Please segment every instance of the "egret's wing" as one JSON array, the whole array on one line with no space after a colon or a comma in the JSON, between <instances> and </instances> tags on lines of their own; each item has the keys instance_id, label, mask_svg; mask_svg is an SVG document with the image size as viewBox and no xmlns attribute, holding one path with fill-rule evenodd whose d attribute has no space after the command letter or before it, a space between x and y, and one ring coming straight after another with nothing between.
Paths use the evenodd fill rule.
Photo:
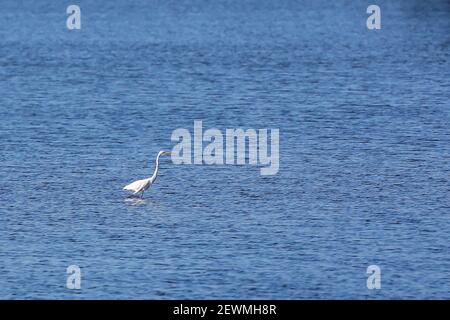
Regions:
<instances>
[{"instance_id":1,"label":"egret's wing","mask_svg":"<svg viewBox=\"0 0 450 320\"><path fill-rule=\"evenodd\" d=\"M127 190L137 192L145 185L146 180L144 179L142 180L138 180L127 185L123 188L123 190Z\"/></svg>"}]
</instances>

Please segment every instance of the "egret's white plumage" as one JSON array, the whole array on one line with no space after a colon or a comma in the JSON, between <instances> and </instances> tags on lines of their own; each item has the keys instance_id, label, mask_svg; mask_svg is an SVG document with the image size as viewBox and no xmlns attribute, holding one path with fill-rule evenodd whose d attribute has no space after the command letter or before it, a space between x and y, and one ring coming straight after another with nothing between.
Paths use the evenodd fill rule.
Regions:
<instances>
[{"instance_id":1,"label":"egret's white plumage","mask_svg":"<svg viewBox=\"0 0 450 320\"><path fill-rule=\"evenodd\" d=\"M153 184L156 179L158 173L159 167L159 160L162 155L169 155L172 153L168 151L160 151L157 156L156 159L155 169L153 174L152 176L148 178L135 181L127 185L122 189L124 190L133 191L134 194L141 193L141 197L143 197L143 193L148 189L151 184Z\"/></svg>"}]
</instances>

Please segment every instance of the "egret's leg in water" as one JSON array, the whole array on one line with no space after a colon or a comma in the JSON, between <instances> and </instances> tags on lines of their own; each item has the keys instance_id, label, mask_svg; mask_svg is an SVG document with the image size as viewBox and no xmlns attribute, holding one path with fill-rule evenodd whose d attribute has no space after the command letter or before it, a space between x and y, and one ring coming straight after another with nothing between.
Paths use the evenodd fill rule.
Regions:
<instances>
[{"instance_id":1,"label":"egret's leg in water","mask_svg":"<svg viewBox=\"0 0 450 320\"><path fill-rule=\"evenodd\" d=\"M143 195L145 191L144 189L141 193L141 200L143 197Z\"/></svg>"}]
</instances>

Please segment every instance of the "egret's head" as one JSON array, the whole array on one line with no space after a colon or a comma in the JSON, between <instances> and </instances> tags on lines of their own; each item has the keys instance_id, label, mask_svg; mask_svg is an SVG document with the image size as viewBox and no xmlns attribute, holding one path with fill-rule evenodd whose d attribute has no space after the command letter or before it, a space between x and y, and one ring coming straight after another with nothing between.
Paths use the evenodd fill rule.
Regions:
<instances>
[{"instance_id":1,"label":"egret's head","mask_svg":"<svg viewBox=\"0 0 450 320\"><path fill-rule=\"evenodd\" d=\"M170 151L165 151L163 150L158 153L158 157L162 155L172 155L172 152Z\"/></svg>"}]
</instances>

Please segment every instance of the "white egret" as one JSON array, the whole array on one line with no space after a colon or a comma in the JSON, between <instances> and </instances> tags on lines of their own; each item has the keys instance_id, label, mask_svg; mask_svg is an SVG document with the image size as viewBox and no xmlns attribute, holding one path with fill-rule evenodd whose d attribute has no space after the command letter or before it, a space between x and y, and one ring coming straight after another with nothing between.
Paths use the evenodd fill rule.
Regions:
<instances>
[{"instance_id":1,"label":"white egret","mask_svg":"<svg viewBox=\"0 0 450 320\"><path fill-rule=\"evenodd\" d=\"M149 187L149 186L155 182L158 173L159 167L159 160L162 155L170 155L173 153L169 151L159 151L159 152L156 158L156 162L155 169L152 176L148 178L140 180L135 181L127 185L122 189L124 190L133 191L133 194L141 193L140 197L142 198L144 193Z\"/></svg>"}]
</instances>

